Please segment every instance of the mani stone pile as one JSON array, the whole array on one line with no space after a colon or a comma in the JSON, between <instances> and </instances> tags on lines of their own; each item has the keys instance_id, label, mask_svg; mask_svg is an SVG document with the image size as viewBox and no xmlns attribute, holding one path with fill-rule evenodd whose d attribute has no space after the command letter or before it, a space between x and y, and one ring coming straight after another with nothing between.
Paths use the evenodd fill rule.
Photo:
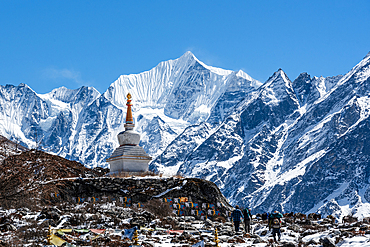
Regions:
<instances>
[{"instance_id":1,"label":"mani stone pile","mask_svg":"<svg viewBox=\"0 0 370 247\"><path fill-rule=\"evenodd\" d=\"M227 218L232 210L231 206L214 183L206 180L195 178L155 177L136 177L122 178L103 177L99 178L90 178L67 180L63 180L63 186L59 188L58 197L54 200L68 200L76 203L101 201L104 202L115 201L120 202L128 207L135 205L141 205L153 199L159 199L167 203L169 207L173 209L174 212L180 216L194 216L200 219L220 216Z\"/></svg>"}]
</instances>

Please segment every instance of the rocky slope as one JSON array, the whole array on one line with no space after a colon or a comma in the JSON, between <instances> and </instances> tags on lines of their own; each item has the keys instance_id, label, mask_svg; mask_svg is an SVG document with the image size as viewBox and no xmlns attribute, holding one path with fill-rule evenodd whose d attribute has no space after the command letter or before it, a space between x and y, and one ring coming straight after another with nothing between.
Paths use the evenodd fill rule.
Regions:
<instances>
[{"instance_id":1,"label":"rocky slope","mask_svg":"<svg viewBox=\"0 0 370 247\"><path fill-rule=\"evenodd\" d=\"M370 232L369 218L361 222L352 217L346 218L343 222L339 222L332 218L319 219L299 214L283 217L282 222L282 233L280 242L275 243L265 221L258 215L253 216L251 233L245 233L242 223L242 233L235 234L232 223L221 218L214 221L208 220L198 220L191 216L185 217L168 216L160 217L150 211L153 207L146 205L142 208L126 208L116 203L84 203L74 206L61 204L56 207L33 210L26 208L14 210L0 210L0 246L24 245L45 246L50 227L54 235L66 242L80 246L89 246L93 245L106 246L131 246L135 242L124 235L126 229L130 229L135 226L140 226L138 233L138 244L148 247L161 246L190 246L204 240L204 246L215 246L215 229L217 229L218 246L225 247L238 246L242 247L253 246L259 246L263 247L272 246L286 247L301 246L320 247L318 246L331 247L337 246L346 247L360 247L368 246L368 239Z\"/></svg>"}]
</instances>

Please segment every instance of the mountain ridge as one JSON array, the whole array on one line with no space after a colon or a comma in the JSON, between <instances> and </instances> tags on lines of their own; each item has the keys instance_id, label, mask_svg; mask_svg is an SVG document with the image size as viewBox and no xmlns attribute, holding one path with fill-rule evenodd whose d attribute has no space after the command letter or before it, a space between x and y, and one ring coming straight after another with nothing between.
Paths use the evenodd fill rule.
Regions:
<instances>
[{"instance_id":1,"label":"mountain ridge","mask_svg":"<svg viewBox=\"0 0 370 247\"><path fill-rule=\"evenodd\" d=\"M42 137L42 144L47 145L55 153L81 162L88 166L102 165L117 144L116 135L123 130L125 107L125 95L131 89L134 101L133 108L137 130L142 133L142 144L153 159L149 168L160 173L176 173L207 179L216 183L232 204L246 205L259 212L270 211L276 209L283 211L296 211L332 213L340 217L350 213L357 215L370 215L370 211L365 210L369 203L368 188L370 182L365 179L368 173L368 149L364 146L367 140L370 99L370 61L369 54L344 76L324 77L313 77L303 72L292 82L281 68L263 84L251 78L243 72L218 69L204 64L189 52L177 59L163 62L151 70L135 75L122 76L110 86L104 94L97 94L93 88L84 89L81 97L71 98L78 91L59 89L61 100L75 102L76 109L65 104L52 104L24 86L14 87L8 91L19 93L4 95L6 87L0 86L0 107L5 110L5 118L15 124L11 129L5 129L5 133L17 133L23 142L33 146ZM20 102L26 102L27 108L12 117ZM347 171L352 177L343 178L343 163L349 162ZM11 102L12 97L17 100Z\"/></svg>"}]
</instances>

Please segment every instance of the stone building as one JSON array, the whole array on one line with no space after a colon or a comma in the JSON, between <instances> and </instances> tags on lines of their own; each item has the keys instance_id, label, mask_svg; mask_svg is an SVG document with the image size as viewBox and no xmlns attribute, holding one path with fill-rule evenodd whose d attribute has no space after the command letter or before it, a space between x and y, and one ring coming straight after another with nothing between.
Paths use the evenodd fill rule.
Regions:
<instances>
[{"instance_id":1,"label":"stone building","mask_svg":"<svg viewBox=\"0 0 370 247\"><path fill-rule=\"evenodd\" d=\"M143 172L148 171L148 165L151 159L152 159L139 144L140 140L140 134L133 130L135 126L132 114L132 106L131 102L132 97L131 97L130 92L127 96L127 107L126 122L124 126L125 130L119 133L117 137L118 137L119 145L112 154L106 161L110 164L110 173L112 174L122 172Z\"/></svg>"}]
</instances>

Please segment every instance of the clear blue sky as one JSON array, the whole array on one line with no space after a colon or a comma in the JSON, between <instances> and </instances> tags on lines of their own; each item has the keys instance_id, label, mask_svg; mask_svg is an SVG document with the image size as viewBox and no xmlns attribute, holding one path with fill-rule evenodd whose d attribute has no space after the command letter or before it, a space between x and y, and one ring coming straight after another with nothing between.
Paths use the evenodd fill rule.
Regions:
<instances>
[{"instance_id":1,"label":"clear blue sky","mask_svg":"<svg viewBox=\"0 0 370 247\"><path fill-rule=\"evenodd\" d=\"M200 60L209 65L226 69L237 70L241 69L257 80L264 82L281 67L293 81L302 72L307 72L313 76L331 76L346 73L362 59L370 50L370 1L282 1L194 1L190 0L146 1L97 1L59 0L32 1L2 0L0 4L0 85L26 83L38 93L45 93L61 86L74 89L83 85L96 87L102 93L122 74L138 73L149 70L162 61L178 58L188 50L192 51Z\"/></svg>"}]
</instances>

